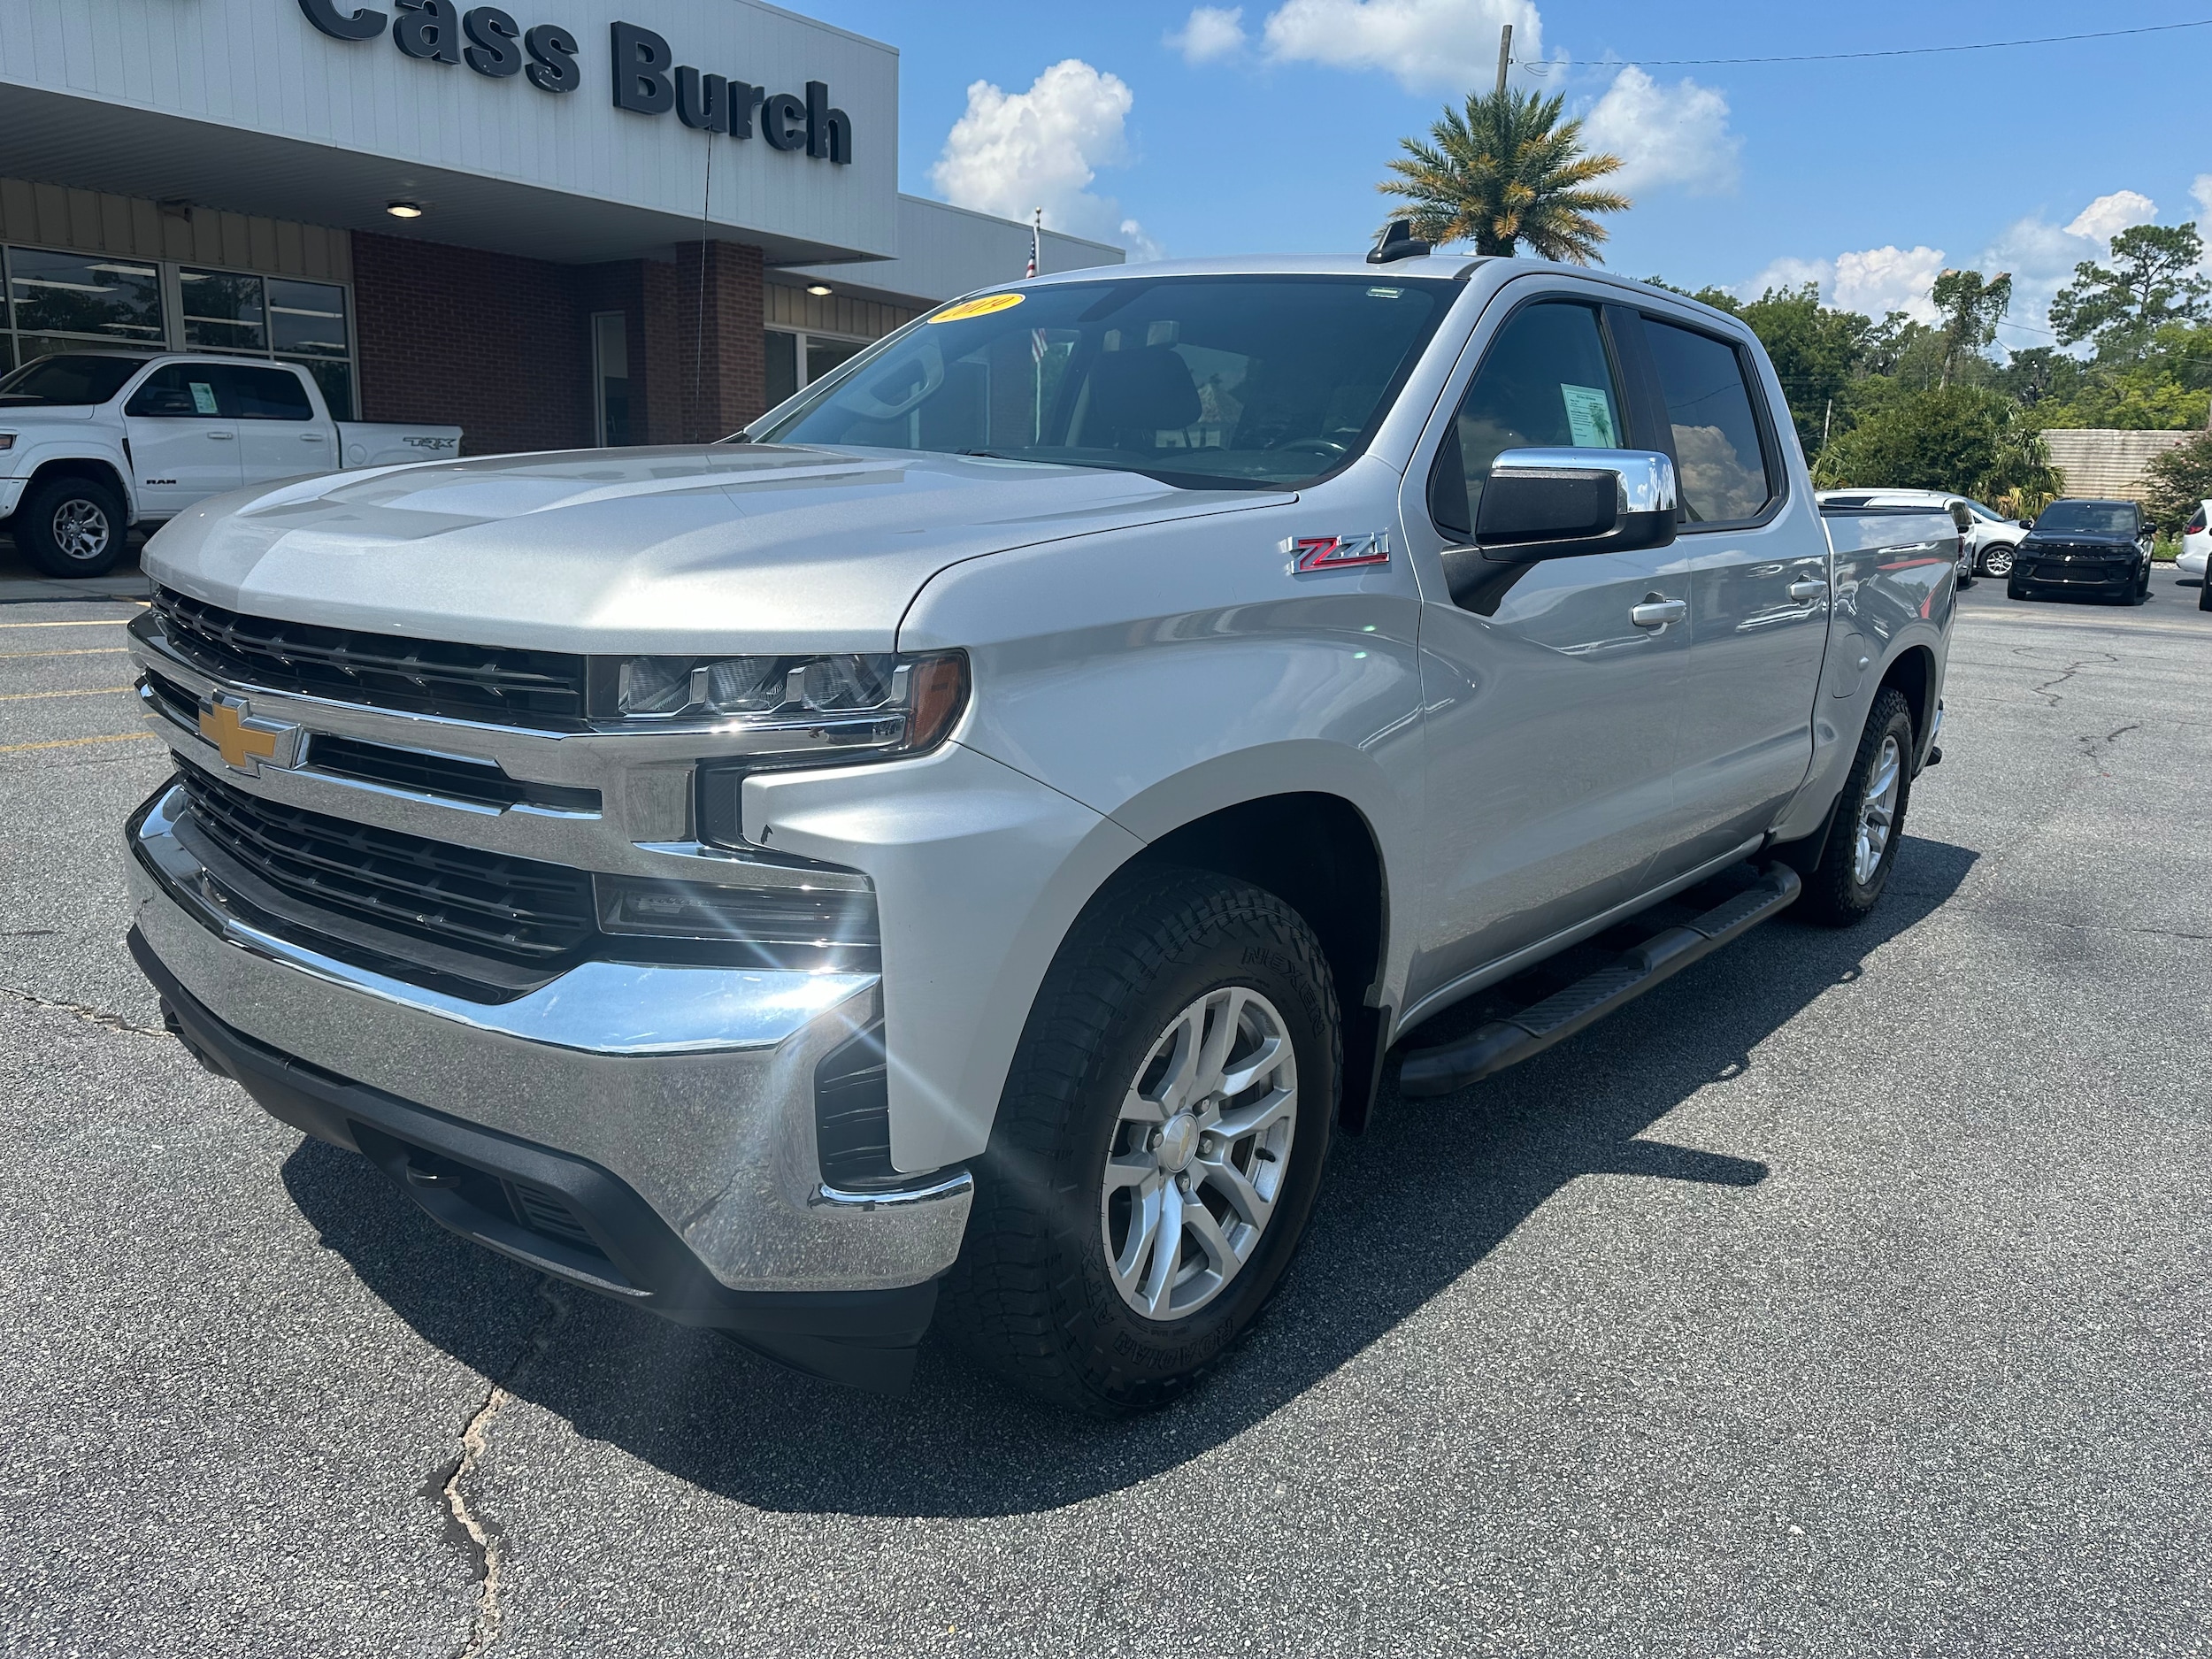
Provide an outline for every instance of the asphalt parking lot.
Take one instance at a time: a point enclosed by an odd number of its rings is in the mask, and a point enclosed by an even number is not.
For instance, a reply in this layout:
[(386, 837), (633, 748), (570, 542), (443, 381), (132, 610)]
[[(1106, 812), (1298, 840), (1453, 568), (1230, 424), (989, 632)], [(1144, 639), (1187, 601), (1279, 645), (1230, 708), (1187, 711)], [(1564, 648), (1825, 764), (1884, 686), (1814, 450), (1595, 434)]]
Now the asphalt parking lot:
[(1460, 1097), (1383, 1104), (1366, 1136), (1340, 1142), (1310, 1242), (1268, 1319), (1207, 1389), (1163, 1416), (1106, 1427), (1036, 1411), (932, 1348), (912, 1396), (887, 1402), (786, 1375), (716, 1340), (564, 1291), (438, 1232), (363, 1163), (282, 1130), (162, 1035), (154, 1000), (125, 955), (120, 821), (167, 771), (159, 744), (135, 734), (120, 597), (54, 602), (0, 581), (0, 1649), (22, 1655), (1156, 1654), (2170, 1654), (2212, 1651), (2212, 1244), (2204, 1222), (2212, 1163), (2212, 619), (2164, 566), (2145, 609), (2015, 603), (1986, 580), (1965, 598), (1951, 665), (1945, 763), (1916, 787), (1898, 879), (1871, 924), (1840, 934), (1778, 921), (1570, 1043)]

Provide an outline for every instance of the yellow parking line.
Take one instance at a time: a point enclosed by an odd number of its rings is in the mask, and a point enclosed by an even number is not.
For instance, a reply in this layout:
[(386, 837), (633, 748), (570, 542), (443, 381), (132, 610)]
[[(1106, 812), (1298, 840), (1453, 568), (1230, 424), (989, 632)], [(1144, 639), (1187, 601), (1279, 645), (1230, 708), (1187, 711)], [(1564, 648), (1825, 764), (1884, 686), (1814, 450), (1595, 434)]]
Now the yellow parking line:
[(155, 735), (146, 731), (125, 733), (101, 735), (12, 745), (0, 746), (0, 754), (5, 754), (115, 741), (150, 739)]
[(0, 623), (0, 629), (12, 629), (40, 627), (127, 626), (130, 619), (118, 618), (105, 618), (88, 620), (48, 621), (11, 623)]
[(104, 654), (128, 654), (128, 648), (76, 648), (65, 649), (16, 652), (0, 652), (0, 658), (23, 658)]
[(131, 686), (30, 692), (10, 694), (0, 694), (0, 701), (13, 701), (114, 694), (130, 691), (135, 688)]

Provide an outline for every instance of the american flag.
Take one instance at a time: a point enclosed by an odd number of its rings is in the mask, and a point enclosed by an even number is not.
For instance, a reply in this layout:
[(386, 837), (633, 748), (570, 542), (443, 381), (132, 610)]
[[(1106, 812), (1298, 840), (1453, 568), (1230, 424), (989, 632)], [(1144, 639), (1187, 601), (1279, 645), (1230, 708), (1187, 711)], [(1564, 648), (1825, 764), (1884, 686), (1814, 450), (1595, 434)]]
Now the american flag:
[(1033, 220), (1033, 240), (1026, 273), (1027, 277), (1033, 278), (1038, 273), (1041, 254), (1041, 208), (1034, 211)]

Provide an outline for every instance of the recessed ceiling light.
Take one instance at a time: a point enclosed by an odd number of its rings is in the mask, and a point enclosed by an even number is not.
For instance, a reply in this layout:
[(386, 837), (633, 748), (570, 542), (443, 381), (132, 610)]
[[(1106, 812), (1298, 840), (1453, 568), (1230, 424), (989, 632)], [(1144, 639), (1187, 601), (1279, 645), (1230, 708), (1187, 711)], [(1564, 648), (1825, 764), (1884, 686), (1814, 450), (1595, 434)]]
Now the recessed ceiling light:
[(390, 216), (403, 219), (414, 219), (424, 216), (425, 209), (419, 204), (410, 201), (397, 200), (388, 203), (385, 211)]
[(817, 283), (808, 286), (806, 290), (809, 294), (818, 296), (831, 296), (833, 291), (829, 286)]

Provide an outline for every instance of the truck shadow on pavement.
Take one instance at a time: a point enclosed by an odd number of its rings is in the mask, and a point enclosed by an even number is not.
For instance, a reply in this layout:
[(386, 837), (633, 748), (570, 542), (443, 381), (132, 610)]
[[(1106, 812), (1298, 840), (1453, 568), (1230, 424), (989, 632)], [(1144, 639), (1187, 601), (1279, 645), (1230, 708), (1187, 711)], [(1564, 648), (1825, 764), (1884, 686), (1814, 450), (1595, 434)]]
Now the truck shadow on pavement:
[(1577, 1177), (1617, 1174), (1752, 1189), (1770, 1173), (1752, 1146), (1724, 1153), (1675, 1145), (1650, 1133), (1701, 1088), (1752, 1067), (1751, 1050), (1833, 987), (1857, 979), (1869, 956), (1934, 911), (1961, 885), (1978, 856), (1964, 847), (1909, 838), (1884, 906), (1861, 928), (1838, 933), (1780, 918), (1555, 1049), (1455, 1096), (1409, 1102), (1387, 1088), (1365, 1135), (1339, 1138), (1306, 1243), (1267, 1314), (1207, 1384), (1179, 1405), (1146, 1418), (1099, 1424), (1041, 1409), (965, 1363), (947, 1341), (931, 1339), (909, 1396), (885, 1401), (783, 1371), (708, 1333), (683, 1329), (565, 1286), (549, 1295), (539, 1277), (443, 1233), (360, 1158), (309, 1140), (287, 1160), (285, 1179), (301, 1210), (367, 1286), (426, 1339), (539, 1408), (682, 1480), (764, 1510), (891, 1517), (1006, 1516), (1049, 1509), (1129, 1486), (1204, 1454), (1256, 1425), (1371, 1348), (1477, 1264)]

